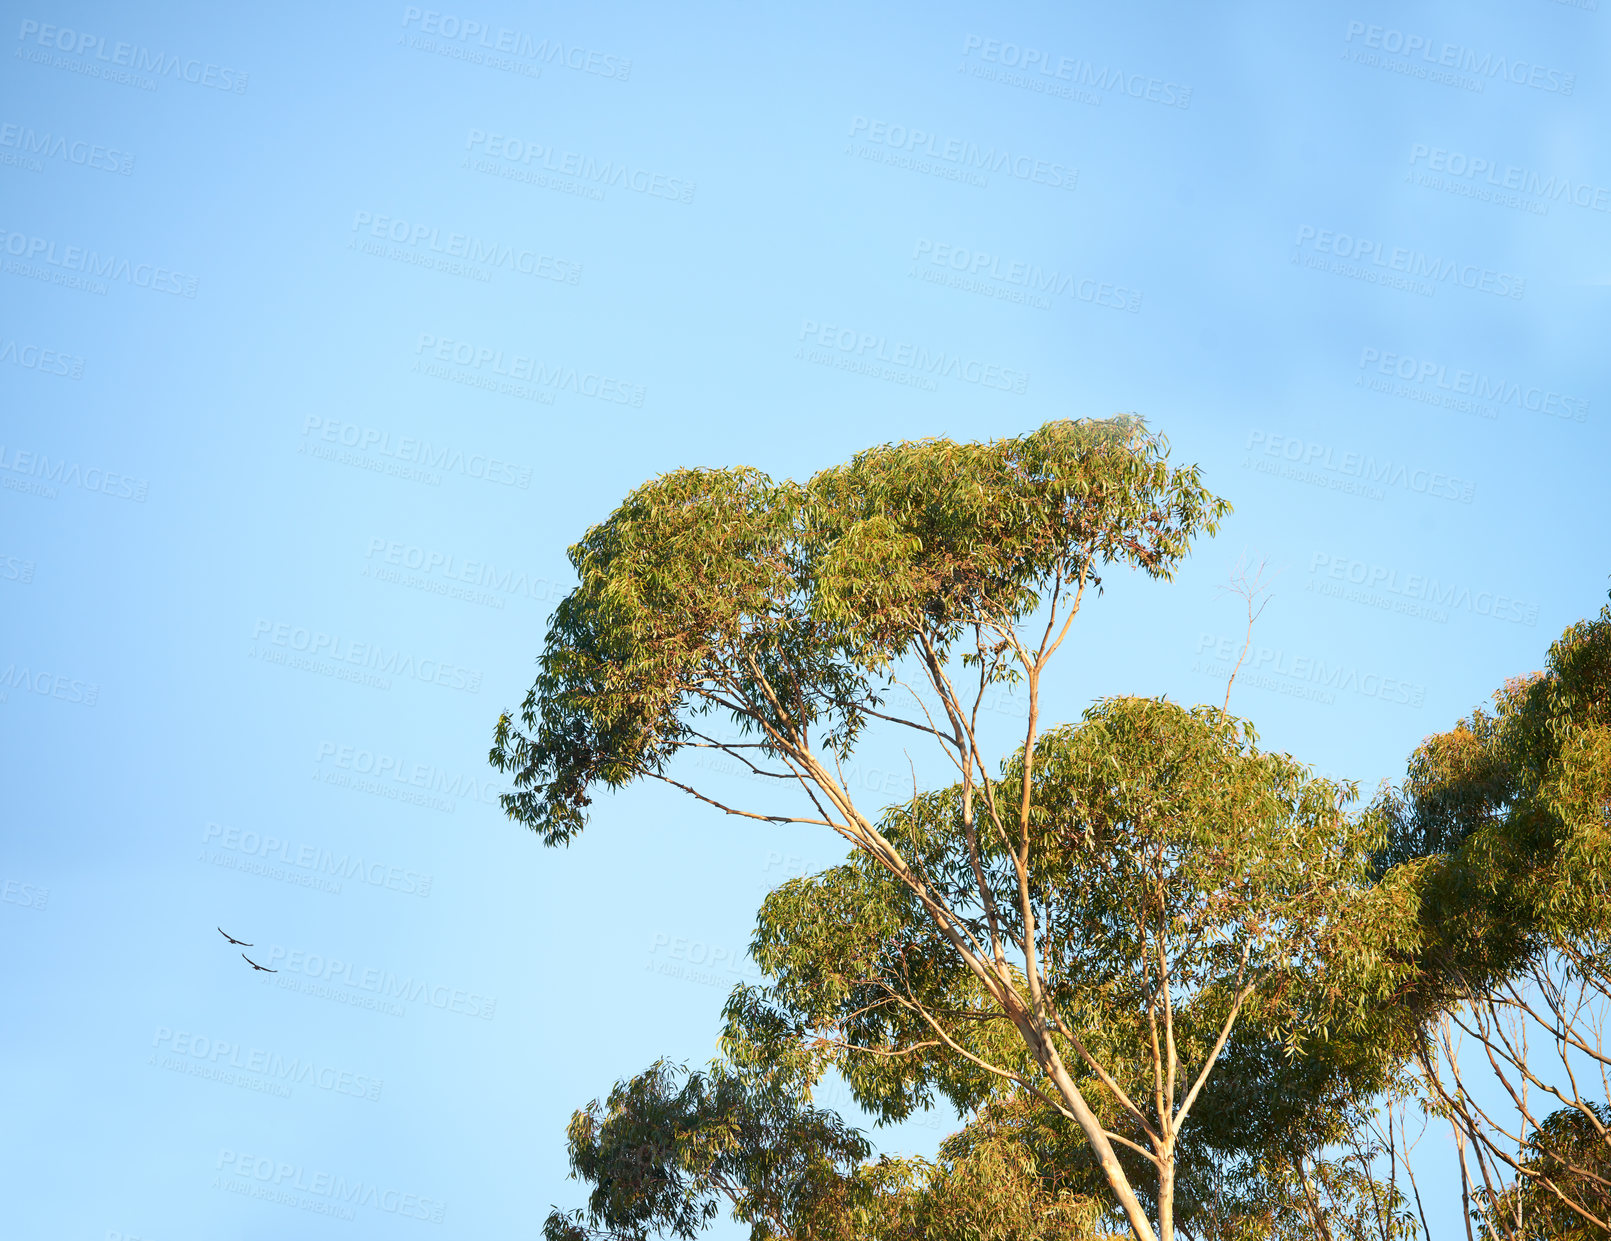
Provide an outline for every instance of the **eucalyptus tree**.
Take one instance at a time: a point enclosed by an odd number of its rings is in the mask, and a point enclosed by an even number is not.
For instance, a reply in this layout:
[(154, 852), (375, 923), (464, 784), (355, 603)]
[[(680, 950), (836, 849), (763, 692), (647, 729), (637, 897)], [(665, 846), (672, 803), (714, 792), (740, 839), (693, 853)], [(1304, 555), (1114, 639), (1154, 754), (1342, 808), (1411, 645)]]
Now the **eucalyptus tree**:
[[(1034, 767), (1031, 888), (1042, 990), (1052, 1037), (1161, 1234), (1204, 1238), (1287, 1237), (1302, 1219), (1320, 1236), (1345, 1236), (1343, 1217), (1364, 1219), (1368, 1175), (1315, 1153), (1346, 1136), (1358, 1101), (1386, 1083), (1380, 1049), (1328, 1035), (1323, 1023), (1369, 1003), (1356, 962), (1360, 918), (1370, 918), (1369, 864), (1379, 837), (1339, 808), (1350, 791), (1315, 778), (1289, 757), (1259, 752), (1246, 725), (1221, 711), (1135, 698), (1098, 702), (1079, 724), (1044, 733)], [(726, 1062), (673, 1091), (660, 1064), (574, 1117), (570, 1135), (573, 1171), (594, 1185), (586, 1213), (551, 1220), (551, 1237), (639, 1237), (708, 1217), (724, 1196), (757, 1237), (828, 1241), (852, 1218), (862, 1238), (1088, 1237), (1114, 1214), (1099, 1163), (1022, 1037), (949, 946), (909, 887), (860, 851), (843, 865), (782, 885), (764, 903), (751, 949), (769, 984), (735, 989), (727, 1007)], [(886, 811), (878, 827), (976, 941), (1023, 942), (1012, 851), (987, 831), (976, 855), (988, 887), (978, 892), (957, 784)], [(939, 1161), (867, 1161), (868, 1148), (830, 1135), (810, 1091), (830, 1068), (880, 1121), (897, 1121), (942, 1099), (970, 1120), (942, 1149)], [(1000, 782), (1018, 788), (1023, 754), (1011, 758)], [(1021, 955), (1006, 963), (1022, 987)]]
[[(1026, 436), (976, 444), (933, 439), (875, 447), (800, 484), (747, 469), (679, 469), (644, 484), (569, 550), (579, 585), (555, 609), (535, 682), (517, 712), (499, 717), (490, 760), (514, 779), (503, 808), (554, 846), (582, 831), (596, 790), (660, 780), (725, 813), (764, 823), (812, 823), (851, 845), (850, 864), (777, 893), (763, 913), (756, 951), (776, 982), (767, 995), (740, 993), (730, 1006), (729, 1042), (740, 1057), (770, 1029), (785, 1031), (770, 1049), (832, 1046), (860, 1101), (894, 1115), (934, 1087), (881, 1068), (917, 1052), (931, 1057), (940, 1091), (984, 1105), (986, 1080), (1010, 1084), (1078, 1133), (1106, 1202), (1138, 1239), (1169, 1235), (1183, 1129), (1239, 1022), (1265, 1043), (1300, 1051), (1317, 1000), (1361, 1011), (1369, 991), (1341, 984), (1350, 958), (1338, 929), (1363, 922), (1360, 860), (1376, 843), (1342, 807), (1351, 791), (1312, 777), (1293, 760), (1257, 751), (1250, 728), (1220, 711), (1129, 698), (1102, 705), (1078, 728), (1041, 729), (1042, 681), (1084, 604), (1123, 568), (1167, 580), (1198, 535), (1211, 534), (1229, 509), (1136, 418), (1051, 423)], [(858, 802), (844, 765), (873, 728), (927, 739), (954, 769), (956, 783), (884, 813)], [(722, 751), (775, 793), (748, 805), (686, 779), (674, 759), (688, 748)], [(1005, 763), (982, 742), (979, 704), (1001, 683), (1016, 683), (1028, 704), (1022, 741)], [(798, 918), (831, 908), (833, 929), (812, 940)]]
[(1459, 1148), (1463, 1191), (1483, 1228), (1499, 1239), (1611, 1235), (1611, 606), (1571, 627), (1551, 647), (1544, 671), (1510, 680), (1495, 694), (1493, 710), (1480, 710), (1419, 746), (1402, 786), (1385, 792), (1376, 809), (1388, 822), (1390, 844), (1378, 864), (1388, 874), (1411, 877), (1415, 904), (1414, 983), (1399, 996), (1398, 1005), (1418, 1024), (1415, 1063), (1429, 1107), (1449, 1120)]
[[(1001, 1099), (1003, 1082), (1051, 1112), (1078, 1121), (1069, 1099), (1084, 1099), (1162, 1237), (1174, 1236), (1177, 1178), (1184, 1143), (1198, 1143), (1197, 1160), (1247, 1152), (1281, 1129), (1320, 1119), (1284, 1114), (1300, 1098), (1299, 1075), (1281, 1064), (1382, 998), (1359, 944), (1377, 904), (1368, 864), (1380, 839), (1368, 821), (1343, 811), (1354, 790), (1317, 778), (1292, 758), (1259, 750), (1249, 726), (1214, 707), (1187, 709), (1161, 699), (1123, 698), (1100, 701), (1077, 724), (1047, 730), (1029, 758), (1015, 753), (990, 785), (1018, 792), (1029, 770), (1028, 825), (1016, 839), (995, 827), (970, 834), (961, 782), (886, 811), (879, 829), (925, 881), (929, 898), (955, 914), (967, 942), (981, 944), (1007, 984), (1030, 995), (1050, 1052), (1043, 1061), (990, 989), (980, 984), (913, 892), (863, 853), (823, 874), (786, 883), (763, 905), (752, 952), (771, 985), (737, 989), (728, 1004), (727, 1052), (740, 1065), (772, 1064), (798, 1044), (818, 1049), (880, 1120), (898, 1120), (942, 1096), (964, 1114)], [(1244, 1068), (1239, 1116), (1222, 1099), (1191, 1125), (1214, 1070), (1239, 1030), (1238, 1056), (1284, 1098), (1260, 1098)]]
[(748, 1074), (718, 1062), (700, 1073), (659, 1062), (573, 1116), (568, 1142), (574, 1174), (594, 1186), (585, 1209), (550, 1214), (543, 1229), (548, 1241), (639, 1241), (654, 1234), (693, 1237), (726, 1203), (755, 1238), (812, 1241), (1089, 1241), (1101, 1211), (1090, 1195), (1079, 1191), (1085, 1169), (1049, 1150), (1033, 1153), (1016, 1130), (982, 1119), (942, 1144), (938, 1159), (870, 1157), (871, 1144), (832, 1113), (815, 1108), (776, 1077)]

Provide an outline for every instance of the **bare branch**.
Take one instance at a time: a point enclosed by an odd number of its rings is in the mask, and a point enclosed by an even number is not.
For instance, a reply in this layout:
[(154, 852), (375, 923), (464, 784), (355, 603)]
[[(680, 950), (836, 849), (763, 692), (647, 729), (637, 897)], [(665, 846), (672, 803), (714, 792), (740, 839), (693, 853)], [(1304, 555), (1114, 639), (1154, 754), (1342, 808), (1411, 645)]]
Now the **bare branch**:
[(1253, 628), (1256, 621), (1269, 602), (1268, 598), (1260, 600), (1259, 596), (1268, 594), (1270, 587), (1262, 582), (1267, 564), (1267, 558), (1261, 558), (1257, 569), (1249, 576), (1247, 556), (1244, 551), (1232, 572), (1230, 584), (1216, 588), (1220, 591), (1232, 593), (1245, 601), (1247, 614), (1246, 634), (1243, 647), (1227, 683), (1226, 695), (1222, 709), (1227, 715), (1231, 689), (1251, 644)]

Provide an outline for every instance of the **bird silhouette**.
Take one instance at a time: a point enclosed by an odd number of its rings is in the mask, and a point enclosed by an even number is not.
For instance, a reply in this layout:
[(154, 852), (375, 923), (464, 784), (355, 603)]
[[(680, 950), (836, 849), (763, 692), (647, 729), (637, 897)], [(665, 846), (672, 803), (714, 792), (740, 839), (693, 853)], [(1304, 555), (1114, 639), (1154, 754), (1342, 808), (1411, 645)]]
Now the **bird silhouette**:
[(278, 972), (277, 970), (259, 965), (242, 953), (241, 956), (252, 966), (254, 970), (265, 972)]
[(221, 927), (218, 927), (219, 933), (222, 935), (233, 945), (248, 947), (254, 945), (238, 940), (231, 936), (227, 932), (223, 932)]

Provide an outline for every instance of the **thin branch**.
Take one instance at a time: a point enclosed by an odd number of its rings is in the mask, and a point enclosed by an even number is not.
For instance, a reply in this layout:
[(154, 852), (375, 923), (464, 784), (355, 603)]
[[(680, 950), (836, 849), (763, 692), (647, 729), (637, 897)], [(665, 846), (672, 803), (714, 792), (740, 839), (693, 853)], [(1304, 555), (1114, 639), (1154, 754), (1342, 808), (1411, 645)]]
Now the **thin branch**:
[[(1214, 1046), (1206, 1060), (1200, 1073), (1175, 1115), (1174, 1124), (1177, 1132), (1189, 1112), (1223, 1049), (1243, 1003), (1255, 988), (1248, 983), (1239, 990)], [(1245, 949), (1243, 963), (1245, 968), (1247, 953)], [(1239, 969), (1238, 983), (1242, 975)]]
[(1257, 569), (1250, 579), (1247, 568), (1245, 551), (1232, 573), (1231, 585), (1218, 587), (1246, 600), (1247, 624), (1244, 645), (1228, 681), (1222, 711), (1227, 715), (1232, 686), (1250, 648), (1254, 624), (1268, 603), (1268, 599), (1258, 603), (1259, 595), (1268, 593), (1269, 587), (1261, 582), (1267, 563), (1267, 558), (1262, 558)]

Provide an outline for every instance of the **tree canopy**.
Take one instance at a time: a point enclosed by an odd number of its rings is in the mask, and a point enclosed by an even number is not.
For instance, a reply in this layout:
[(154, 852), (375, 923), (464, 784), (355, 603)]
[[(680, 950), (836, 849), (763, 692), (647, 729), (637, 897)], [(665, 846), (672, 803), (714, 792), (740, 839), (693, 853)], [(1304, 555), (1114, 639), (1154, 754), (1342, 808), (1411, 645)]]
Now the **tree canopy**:
[[(751, 949), (765, 982), (736, 988), (726, 1005), (722, 1059), (697, 1073), (660, 1061), (573, 1118), (572, 1170), (593, 1185), (586, 1210), (549, 1217), (549, 1238), (692, 1236), (726, 1203), (759, 1240), (851, 1238), (1170, 1237), (1411, 1236), (1417, 1223), (1397, 1182), (1374, 1171), (1398, 1139), (1367, 1136), (1373, 1099), (1405, 1096), (1413, 1068), (1430, 1108), (1455, 1118), (1460, 1140), (1485, 1132), (1441, 1078), (1433, 1030), (1536, 963), (1568, 953), (1603, 969), (1611, 751), (1606, 618), (1567, 632), (1544, 674), (1508, 685), (1495, 704), (1420, 747), (1404, 783), (1358, 809), (1356, 786), (1321, 778), (1293, 757), (1260, 749), (1253, 726), (1224, 709), (1130, 696), (1100, 700), (1075, 723), (1041, 727), (1041, 681), (1085, 602), (1123, 568), (1164, 579), (1229, 510), (1138, 418), (1053, 423), (1025, 436), (969, 445), (938, 439), (879, 446), (799, 483), (744, 469), (679, 469), (643, 485), (569, 551), (579, 584), (554, 612), (536, 679), (517, 712), (499, 717), (490, 760), (514, 779), (503, 808), (553, 847), (584, 831), (594, 795), (642, 779), (662, 781), (731, 816), (822, 826), (851, 846), (845, 863), (782, 885), (762, 904)], [(1602, 1113), (1579, 1092), (1560, 1117), (1531, 1125), (1537, 1149), (1510, 1160), (1514, 1193), (1544, 1192), (1581, 1222), (1603, 1166), (1580, 1152), (1605, 1136)], [(956, 778), (890, 807), (860, 806), (843, 765), (875, 727), (930, 742)], [(966, 1118), (933, 1160), (873, 1158), (867, 1139), (813, 1100), (830, 1074), (880, 1123), (939, 1104)], [(674, 760), (687, 750), (720, 751), (756, 778), (753, 805), (695, 783)], [(1022, 741), (1007, 754), (986, 751), (979, 706), (1006, 682), (1028, 699)], [(1491, 1177), (1475, 1197), (1479, 1218), (1520, 1210)]]
[[(500, 718), (491, 759), (515, 778), (504, 808), (553, 844), (581, 831), (592, 790), (665, 775), (666, 763), (681, 746), (712, 743), (700, 726), (712, 712), (726, 713), (766, 759), (844, 757), (886, 698), (891, 670), (906, 656), (940, 668), (963, 637), (982, 626), (994, 640), (982, 672), (992, 684), (1010, 674), (998, 646), (1018, 640), (1001, 633), (1033, 613), (1047, 595), (1069, 616), (1110, 565), (1127, 565), (1167, 578), (1198, 532), (1212, 533), (1229, 506), (1202, 488), (1195, 468), (1169, 469), (1166, 444), (1134, 418), (1094, 423), (1054, 422), (1029, 436), (981, 444), (934, 440), (881, 446), (797, 485), (745, 468), (676, 470), (640, 487), (568, 552), (580, 583), (554, 612), (536, 681), (514, 719)], [(813, 766), (802, 762), (801, 779), (814, 780)]]
[[(1026, 436), (971, 445), (938, 439), (876, 447), (803, 483), (776, 483), (752, 469), (674, 471), (641, 487), (569, 552), (580, 583), (555, 611), (536, 681), (514, 720), (499, 718), (491, 760), (515, 779), (504, 809), (554, 845), (582, 830), (592, 790), (647, 777), (673, 783), (730, 813), (754, 819), (815, 823), (837, 832), (906, 887), (1028, 1047), (1068, 1115), (1081, 1127), (1136, 1235), (1151, 1241), (1153, 1230), (1099, 1120), (1066, 1070), (1040, 980), (1030, 902), (1032, 778), (1041, 674), (1062, 644), (1085, 596), (1114, 565), (1168, 578), (1197, 533), (1212, 533), (1229, 506), (1202, 487), (1196, 467), (1170, 468), (1167, 443), (1131, 416), (1097, 422), (1053, 422)], [(988, 944), (856, 803), (838, 770), (873, 719), (929, 734), (959, 771), (979, 899), (992, 905), (974, 823), (975, 792), (1012, 858), (1026, 939), (1013, 951), (995, 914)], [(720, 803), (667, 773), (668, 760), (688, 744), (719, 748), (802, 795), (808, 806), (754, 811)], [(1029, 699), (1021, 787), (1001, 796), (975, 730), (979, 703), (989, 685), (1021, 677)], [(937, 704), (902, 716), (884, 709), (910, 663)], [(707, 730), (711, 713), (727, 714), (742, 740), (722, 741)], [(1022, 626), (1047, 617), (1038, 639)], [(972, 670), (976, 688), (952, 679)]]

